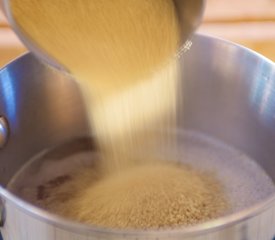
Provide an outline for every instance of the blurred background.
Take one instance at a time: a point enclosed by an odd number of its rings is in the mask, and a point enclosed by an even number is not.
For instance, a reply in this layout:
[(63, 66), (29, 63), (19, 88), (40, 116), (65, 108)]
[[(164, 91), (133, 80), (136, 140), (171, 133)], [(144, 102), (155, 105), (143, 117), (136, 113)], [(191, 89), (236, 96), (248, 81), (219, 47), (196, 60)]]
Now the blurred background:
[[(204, 22), (198, 30), (198, 32), (215, 36), (229, 40), (238, 43), (254, 50), (274, 61), (275, 61), (275, 0), (208, 0), (204, 17)], [(0, 9), (0, 68), (4, 65), (27, 50), (24, 47), (17, 38), (8, 25), (3, 14)]]

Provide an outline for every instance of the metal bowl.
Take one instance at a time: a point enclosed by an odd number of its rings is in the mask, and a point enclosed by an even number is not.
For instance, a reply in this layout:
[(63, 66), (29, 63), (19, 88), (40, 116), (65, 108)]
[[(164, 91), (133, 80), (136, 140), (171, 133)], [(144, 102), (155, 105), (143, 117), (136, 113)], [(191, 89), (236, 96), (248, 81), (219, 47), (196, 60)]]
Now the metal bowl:
[[(141, 231), (127, 231), (99, 228), (71, 222), (53, 215), (37, 208), (21, 200), (6, 190), (7, 183), (23, 164), (40, 151), (59, 145), (77, 138), (89, 135), (90, 131), (86, 120), (85, 111), (77, 84), (68, 76), (43, 64), (31, 54), (26, 54), (9, 64), (0, 71), (0, 176), (0, 230), (4, 240), (23, 240), (76, 239), (80, 240), (105, 239), (208, 239), (271, 240), (275, 235), (275, 195), (244, 211), (191, 227), (187, 227), (181, 230)], [(181, 89), (184, 97), (183, 101), (184, 107), (178, 109), (179, 121), (179, 127), (198, 131), (214, 137), (240, 150), (255, 160), (275, 182), (275, 67), (274, 63), (260, 55), (243, 47), (215, 38), (197, 35), (193, 39), (193, 47), (182, 57), (182, 84)]]
[[(203, 14), (205, 7), (205, 0), (191, 0), (193, 1), (185, 0), (174, 0), (174, 2), (178, 16), (178, 18), (181, 28), (180, 27), (181, 33), (180, 31), (181, 39), (181, 44), (183, 47), (179, 49), (179, 55), (181, 51), (185, 49), (185, 44), (188, 48), (188, 41), (189, 37), (193, 34), (200, 24), (202, 22)], [(58, 69), (65, 71), (70, 71), (66, 67), (61, 65), (58, 61), (48, 54), (45, 50), (41, 48), (37, 42), (32, 39), (25, 33), (24, 29), (19, 26), (18, 22), (14, 18), (12, 9), (10, 5), (12, 0), (0, 0), (0, 8), (1, 4), (4, 12), (7, 18), (9, 23), (16, 34), (28, 49), (40, 59)]]

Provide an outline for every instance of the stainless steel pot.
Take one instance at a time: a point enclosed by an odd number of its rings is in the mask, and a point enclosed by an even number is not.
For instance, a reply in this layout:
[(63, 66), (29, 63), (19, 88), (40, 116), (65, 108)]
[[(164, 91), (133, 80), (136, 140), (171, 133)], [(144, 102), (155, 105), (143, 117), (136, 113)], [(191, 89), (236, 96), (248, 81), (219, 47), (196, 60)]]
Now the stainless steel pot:
[[(14, 61), (0, 71), (0, 141), (0, 213), (0, 230), (4, 240), (55, 240), (130, 239), (179, 239), (200, 240), (204, 239), (213, 240), (221, 239), (236, 240), (270, 240), (275, 239), (275, 195), (257, 205), (238, 213), (209, 222), (180, 230), (162, 231), (118, 231), (77, 224), (52, 215), (26, 203), (8, 192), (5, 188), (10, 179), (23, 164), (40, 151), (89, 134), (89, 130), (81, 97), (76, 83), (69, 77), (43, 64), (30, 54), (26, 54)], [(275, 64), (258, 54), (240, 46), (221, 40), (210, 37), (197, 35), (193, 40), (193, 47), (185, 54), (182, 64), (183, 100), (184, 107), (178, 109), (179, 117), (179, 127), (196, 130), (205, 133), (239, 149), (255, 159), (275, 182)]]

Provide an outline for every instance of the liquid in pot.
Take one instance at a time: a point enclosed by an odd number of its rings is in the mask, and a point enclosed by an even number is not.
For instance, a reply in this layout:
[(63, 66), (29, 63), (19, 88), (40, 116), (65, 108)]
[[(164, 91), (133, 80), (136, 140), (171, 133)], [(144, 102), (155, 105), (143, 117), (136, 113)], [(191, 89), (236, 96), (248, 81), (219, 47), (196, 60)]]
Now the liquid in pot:
[[(151, 169), (140, 167), (140, 179), (134, 176), (135, 172), (127, 171), (127, 178), (123, 175), (102, 179), (96, 171), (96, 161), (100, 161), (100, 157), (95, 151), (79, 151), (65, 157), (59, 154), (49, 157), (44, 153), (36, 157), (23, 167), (9, 184), (9, 189), (17, 195), (29, 202), (51, 212), (73, 220), (95, 225), (116, 228), (133, 228), (137, 229), (183, 227), (203, 222), (240, 211), (259, 203), (275, 193), (275, 186), (271, 179), (258, 164), (243, 153), (205, 135), (195, 132), (177, 130), (176, 136), (178, 148), (174, 150), (170, 147), (160, 149), (156, 144), (154, 150), (146, 155), (159, 159), (170, 160), (170, 167), (177, 164), (177, 171), (172, 171), (170, 176), (169, 167), (163, 168), (157, 165), (151, 165)], [(169, 202), (165, 197), (171, 197), (168, 191), (176, 185), (180, 192), (182, 186), (186, 190), (184, 198), (176, 197)], [(153, 183), (154, 180), (163, 180), (163, 190)], [(138, 196), (132, 193), (148, 190), (148, 194)], [(83, 208), (89, 209), (88, 204), (93, 204), (90, 211), (77, 211)], [(197, 181), (196, 188), (192, 187), (192, 181)], [(174, 185), (170, 184), (169, 180), (174, 179)], [(168, 184), (166, 187), (164, 179), (168, 179)], [(86, 194), (90, 194), (89, 198), (82, 197)], [(191, 188), (184, 182), (189, 181)], [(109, 194), (105, 199), (102, 194)], [(176, 214), (182, 209), (181, 215)], [(109, 201), (102, 202), (102, 198)], [(104, 191), (99, 192), (102, 186)], [(142, 200), (146, 202), (141, 205)], [(86, 199), (90, 199), (90, 203)]]

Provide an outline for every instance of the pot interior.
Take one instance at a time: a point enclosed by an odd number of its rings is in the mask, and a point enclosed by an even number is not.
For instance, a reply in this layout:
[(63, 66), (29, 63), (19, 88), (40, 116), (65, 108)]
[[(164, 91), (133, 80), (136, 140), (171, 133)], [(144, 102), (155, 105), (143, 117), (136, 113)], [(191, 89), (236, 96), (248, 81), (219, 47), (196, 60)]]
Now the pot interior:
[[(265, 173), (270, 189), (254, 203), (262, 201), (274, 195), (275, 167), (274, 157), (275, 153), (275, 120), (274, 116), (275, 108), (275, 67), (273, 63), (255, 53), (236, 45), (209, 37), (197, 35), (193, 40), (193, 46), (184, 56), (181, 60), (181, 71), (182, 81), (179, 87), (178, 122), (178, 130), (194, 133), (208, 137), (222, 144), (236, 150), (236, 159), (239, 154), (254, 162)], [(38, 154), (48, 149), (46, 156), (53, 156), (57, 159), (62, 159), (67, 156), (82, 151), (94, 151), (96, 147), (91, 137), (92, 133), (88, 125), (84, 107), (78, 85), (71, 77), (43, 64), (30, 54), (26, 54), (8, 65), (0, 71), (0, 115), (6, 117), (9, 127), (8, 141), (0, 151), (0, 184), (5, 188), (17, 172), (31, 159)], [(221, 155), (221, 161), (232, 161), (233, 165), (237, 167), (238, 161)], [(240, 175), (248, 169), (246, 165), (238, 165)], [(263, 173), (255, 174), (251, 169), (250, 174), (259, 176)], [(252, 187), (257, 182), (251, 182)], [(259, 189), (267, 185), (262, 184)]]

